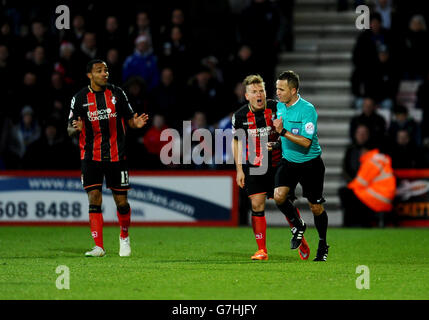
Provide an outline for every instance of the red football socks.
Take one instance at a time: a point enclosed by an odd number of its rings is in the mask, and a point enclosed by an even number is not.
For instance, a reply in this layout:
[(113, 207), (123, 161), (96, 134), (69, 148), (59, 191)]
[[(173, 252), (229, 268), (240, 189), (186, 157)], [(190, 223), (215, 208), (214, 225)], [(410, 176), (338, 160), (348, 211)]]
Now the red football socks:
[(102, 213), (89, 213), (89, 217), (90, 223), (91, 234), (95, 242), (95, 245), (100, 247), (104, 249), (103, 242), (103, 217)]
[(263, 249), (266, 253), (267, 252), (266, 245), (266, 220), (265, 216), (258, 216), (252, 215), (252, 224), (253, 230), (258, 247), (259, 250)]
[(128, 229), (130, 225), (130, 221), (131, 209), (129, 209), (128, 213), (124, 214), (120, 214), (117, 210), (117, 215), (120, 227), (120, 236), (123, 240), (124, 239), (128, 237)]

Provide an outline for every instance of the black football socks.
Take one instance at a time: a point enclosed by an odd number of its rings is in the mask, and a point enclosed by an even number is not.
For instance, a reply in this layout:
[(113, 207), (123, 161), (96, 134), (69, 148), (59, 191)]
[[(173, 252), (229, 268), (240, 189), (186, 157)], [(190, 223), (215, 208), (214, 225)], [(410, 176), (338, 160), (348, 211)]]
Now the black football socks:
[(297, 227), (303, 226), (303, 221), (300, 217), (296, 207), (295, 207), (289, 199), (288, 198), (285, 202), (279, 205), (277, 204), (278, 209), (284, 214), (291, 224)]
[(323, 211), (322, 214), (318, 215), (314, 215), (314, 220), (315, 226), (318, 232), (319, 236), (319, 243), (322, 243), (326, 245), (326, 240), (328, 224), (328, 217), (326, 211)]

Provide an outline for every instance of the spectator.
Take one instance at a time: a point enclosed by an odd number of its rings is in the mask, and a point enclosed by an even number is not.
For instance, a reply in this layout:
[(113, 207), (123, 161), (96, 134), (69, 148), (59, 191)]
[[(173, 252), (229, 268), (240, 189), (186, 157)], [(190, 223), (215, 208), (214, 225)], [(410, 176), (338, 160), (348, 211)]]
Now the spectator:
[(99, 51), (97, 48), (96, 33), (92, 32), (86, 32), (83, 36), (82, 42), (79, 48), (78, 52), (80, 61), (80, 65), (85, 65), (91, 60), (96, 58), (99, 53)]
[(404, 130), (408, 131), (409, 136), (412, 142), (417, 146), (421, 144), (421, 138), (420, 129), (418, 123), (414, 119), (409, 116), (408, 109), (407, 107), (401, 105), (397, 105), (394, 110), (394, 116), (390, 123), (388, 131), (388, 135), (393, 141), (391, 142), (397, 141), (397, 134), (399, 130)]
[(45, 116), (44, 103), (46, 98), (44, 92), (40, 90), (40, 86), (38, 82), (37, 76), (32, 72), (26, 72), (23, 77), (22, 83), (16, 97), (18, 101), (19, 108), (20, 108), (26, 105), (31, 105), (36, 115), (41, 118)]
[[(233, 154), (232, 153), (231, 146), (228, 140), (229, 139), (224, 139), (222, 143), (223, 143), (222, 158), (222, 164), (220, 164), (216, 165), (217, 169), (235, 169), (234, 160)], [(216, 126), (216, 129), (220, 129), (224, 131), (227, 130), (232, 130), (232, 117), (234, 112), (232, 111), (229, 113), (218, 122)], [(218, 156), (218, 147), (219, 146), (215, 145), (216, 157)], [(231, 110), (235, 110), (237, 109), (233, 109)]]
[[(8, 47), (0, 44), (0, 95), (2, 98), (2, 104), (5, 106), (12, 106), (13, 104), (15, 87), (17, 87), (19, 82), (17, 75), (16, 69), (11, 60)], [(10, 107), (5, 111), (9, 116), (13, 116), (12, 108)], [(0, 109), (5, 109), (4, 107)]]
[(219, 65), (219, 60), (214, 56), (207, 56), (202, 59), (201, 62), (202, 65), (207, 67), (211, 72), (211, 76), (219, 83), (223, 84), (224, 83), (224, 79), (223, 72)]
[(395, 196), (396, 182), (391, 163), (391, 158), (387, 155), (380, 153), (378, 149), (371, 150), (364, 148), (360, 160), (360, 166), (356, 177), (345, 187), (340, 188), (339, 193), (344, 216), (344, 226), (349, 227), (369, 227), (373, 226), (377, 220), (377, 213), (392, 211), (392, 202)]
[(233, 99), (231, 102), (231, 106), (230, 110), (236, 110), (241, 106), (245, 104), (247, 100), (245, 98), (245, 87), (242, 82), (243, 81), (238, 81), (240, 82), (237, 82), (234, 88), (233, 95)]
[(375, 11), (379, 13), (382, 19), (382, 27), (388, 30), (390, 30), (392, 25), (392, 18), (394, 10), (393, 11), (391, 0), (375, 0)]
[(86, 34), (85, 20), (84, 16), (80, 14), (77, 14), (77, 15), (73, 17), (72, 24), (72, 28), (70, 31), (66, 32), (66, 34), (63, 40), (69, 42), (71, 42), (75, 48), (80, 48), (85, 32)]
[(65, 140), (58, 134), (58, 130), (53, 120), (49, 120), (45, 126), (43, 132), (43, 134), (40, 138), (29, 145), (24, 156), (23, 163), (24, 169), (45, 170), (78, 169), (80, 165), (79, 156), (79, 152), (76, 146), (73, 145), (69, 139)]
[(362, 109), (362, 113), (353, 117), (350, 124), (350, 130), (349, 135), (353, 142), (355, 134), (356, 129), (359, 124), (365, 124), (369, 128), (370, 132), (370, 136), (374, 138), (374, 143), (378, 146), (382, 145), (385, 141), (386, 131), (386, 123), (385, 119), (376, 112), (377, 107), (373, 99), (366, 97), (363, 101)]
[(187, 45), (184, 40), (182, 30), (176, 26), (171, 28), (171, 32), (169, 37), (163, 44), (163, 48), (161, 56), (160, 63), (164, 66), (171, 68), (177, 77), (178, 81), (185, 82), (188, 78), (190, 76), (189, 71), (189, 65), (191, 61), (188, 51)]
[(158, 48), (158, 43), (159, 35), (157, 31), (152, 27), (150, 18), (148, 12), (145, 11), (137, 12), (135, 24), (130, 27), (129, 34), (129, 38), (133, 41), (130, 45), (130, 51), (133, 51), (135, 43), (134, 41), (140, 36), (142, 35), (146, 36), (147, 40), (154, 48)]
[(275, 67), (277, 64), (277, 55), (280, 50), (280, 45), (284, 37), (286, 30), (286, 20), (276, 3), (266, 0), (253, 0), (251, 4), (243, 10), (239, 20), (239, 42), (248, 44), (252, 49), (258, 65), (261, 66), (261, 75), (265, 80), (268, 94), (272, 94), (274, 87)]
[(188, 119), (198, 111), (202, 111), (212, 124), (217, 121), (225, 114), (224, 109), (229, 107), (225, 107), (223, 93), (219, 83), (212, 77), (210, 70), (206, 67), (200, 66), (196, 73), (190, 80), (186, 91), (187, 96), (192, 97), (192, 99), (187, 106), (187, 110), (183, 110), (183, 118)]
[(429, 55), (429, 38), (424, 17), (421, 15), (414, 15), (410, 20), (408, 29), (405, 34), (403, 42), (404, 44), (403, 60), (404, 65), (403, 67), (405, 72), (404, 76), (406, 79), (417, 80), (423, 80), (429, 70), (429, 65), (427, 58)]
[(125, 48), (126, 42), (124, 41), (125, 37), (122, 33), (119, 27), (118, 18), (115, 16), (108, 16), (106, 19), (105, 28), (100, 37), (100, 42), (102, 45), (100, 49), (100, 53), (105, 56), (106, 56), (109, 49), (114, 48), (118, 50)]
[[(206, 161), (200, 164), (193, 163), (191, 167), (199, 169), (207, 169), (211, 167), (211, 163), (210, 165), (208, 160), (213, 158), (213, 153), (212, 144), (201, 136), (200, 141), (192, 141), (190, 154), (183, 154), (184, 162), (190, 161), (189, 157), (193, 159), (192, 154), (196, 152), (193, 150), (197, 147), (201, 150), (198, 154), (202, 156)], [(192, 116), (191, 121), (190, 134), (193, 135), (196, 130), (200, 129), (204, 129), (208, 130), (212, 135), (213, 131), (213, 127), (208, 125), (207, 121), (207, 117), (205, 113), (200, 111), (196, 111)], [(184, 132), (185, 135), (190, 133)]]
[(51, 114), (57, 113), (61, 116), (66, 128), (67, 122), (67, 118), (69, 110), (69, 104), (71, 95), (72, 97), (72, 92), (69, 87), (65, 84), (63, 77), (59, 72), (54, 71), (51, 75), (51, 81), (50, 86), (48, 90), (49, 102), (52, 107), (53, 107), (50, 111)]
[[(139, 114), (144, 113), (149, 114), (148, 103), (148, 95), (145, 82), (142, 78), (137, 76), (138, 77), (131, 77), (128, 81), (124, 83), (124, 89), (127, 95), (129, 102), (133, 108), (134, 111)], [(127, 152), (130, 168), (139, 169), (145, 168), (148, 155), (144, 152), (142, 153), (141, 139), (147, 129), (143, 127), (143, 129), (128, 130), (126, 136)]]
[(163, 116), (164, 116), (165, 120), (170, 127), (177, 128), (182, 128), (182, 117), (180, 108), (182, 101), (182, 93), (183, 89), (176, 80), (172, 69), (166, 67), (161, 72), (161, 80), (159, 85), (152, 91), (150, 100), (151, 114), (158, 113)]
[(232, 128), (232, 118), (233, 112), (248, 102), (245, 98), (245, 87), (242, 82), (237, 82), (232, 93), (230, 95), (229, 101), (227, 102), (228, 108), (225, 108), (225, 113), (223, 119), (222, 117), (216, 125), (215, 123), (215, 127), (225, 130), (225, 129)]
[[(353, 61), (356, 66), (363, 66), (366, 60), (371, 66), (378, 60), (376, 59), (377, 53), (377, 48), (382, 45), (389, 47), (391, 44), (391, 36), (388, 30), (384, 29), (382, 25), (382, 18), (379, 13), (375, 12), (370, 17), (370, 28), (360, 33), (359, 35), (353, 51)], [(369, 71), (370, 66), (367, 66)]]
[(173, 26), (177, 26), (183, 28), (185, 25), (185, 18), (183, 10), (179, 8), (176, 8), (172, 11), (171, 16), (171, 25)]
[(45, 51), (44, 47), (40, 46), (36, 46), (33, 51), (27, 64), (27, 70), (31, 71), (35, 74), (37, 78), (40, 83), (48, 83), (53, 68), (46, 58)]
[(59, 53), (59, 57), (58, 61), (54, 65), (54, 70), (61, 74), (66, 84), (70, 85), (75, 87), (78, 80), (83, 78), (80, 71), (75, 67), (77, 64), (77, 57), (75, 53), (75, 49), (74, 45), (70, 42), (63, 42), (60, 46)]
[(45, 25), (42, 21), (36, 20), (31, 23), (31, 33), (27, 37), (24, 43), (25, 47), (26, 56), (27, 60), (31, 55), (32, 50), (33, 51), (35, 47), (40, 46), (44, 47), (46, 56), (52, 59), (56, 57), (56, 49), (58, 44), (56, 40), (53, 36), (49, 34)]
[[(393, 107), (398, 91), (400, 80), (400, 74), (392, 61), (389, 50), (385, 45), (378, 46), (378, 58), (379, 60), (372, 72), (371, 77), (373, 80), (363, 84), (374, 98), (381, 108), (391, 110)], [(370, 91), (369, 86), (375, 86)]]
[(204, 112), (200, 111), (196, 111), (193, 115), (191, 119), (191, 132), (193, 132), (198, 129), (207, 129), (211, 131), (213, 131), (213, 127), (209, 125), (208, 126), (207, 118), (206, 114)]
[(19, 169), (20, 167), (22, 152), (22, 144), (19, 137), (16, 126), (14, 126), (12, 121), (5, 113), (1, 107), (0, 109), (0, 169)]
[(420, 168), (422, 165), (421, 157), (422, 151), (412, 140), (410, 136), (409, 131), (405, 129), (399, 129), (396, 133), (395, 137), (395, 141), (394, 145), (392, 149), (392, 165), (394, 169), (403, 169)]
[[(80, 47), (75, 48), (77, 49), (74, 55), (72, 55), (72, 60), (79, 66), (86, 66), (89, 61), (98, 57), (99, 51), (97, 47), (96, 33), (88, 31), (84, 33)], [(81, 87), (86, 85), (88, 80), (85, 73), (78, 69), (76, 70), (76, 65), (72, 66), (76, 71), (75, 80), (76, 78), (75, 87)]]
[[(126, 90), (128, 97), (129, 102), (132, 106), (135, 112), (140, 113), (148, 113), (148, 96), (146, 84), (142, 78), (137, 76), (138, 77), (133, 77), (128, 80), (124, 85), (124, 89)], [(133, 132), (137, 132), (140, 130), (133, 130)]]
[(19, 60), (23, 58), (23, 51), (22, 44), (23, 46), (21, 39), (14, 34), (11, 29), (11, 24), (9, 21), (5, 20), (0, 24), (0, 45), (5, 45), (10, 51), (11, 56), (15, 58), (17, 60)]
[(252, 49), (247, 45), (241, 45), (233, 59), (228, 63), (226, 69), (225, 67), (227, 85), (232, 89), (234, 88), (237, 82), (241, 82), (247, 75), (257, 73), (258, 71), (257, 65), (254, 57)]
[(109, 48), (106, 54), (106, 60), (109, 72), (109, 82), (112, 83), (118, 84), (122, 83), (122, 65), (119, 52), (117, 48)]
[(171, 14), (171, 18), (169, 22), (165, 25), (161, 27), (161, 34), (164, 42), (165, 41), (170, 37), (172, 27), (177, 27), (181, 30), (184, 35), (184, 37), (189, 36), (189, 33), (187, 25), (185, 22), (185, 16), (183, 10), (179, 8), (176, 8), (172, 10)]
[(370, 132), (368, 127), (364, 124), (359, 124), (355, 130), (352, 142), (347, 148), (343, 159), (342, 168), (342, 175), (344, 179), (347, 183), (354, 179), (358, 171), (360, 164), (360, 157), (362, 153), (363, 148), (372, 149), (368, 146), (370, 146)]
[(27, 105), (22, 109), (21, 114), (21, 118), (16, 128), (21, 146), (20, 157), (23, 157), (25, 152), (29, 145), (35, 141), (40, 138), (41, 133), (41, 129), (37, 119), (35, 118), (33, 109)]
[(168, 129), (168, 126), (166, 125), (164, 116), (159, 114), (155, 114), (152, 121), (152, 125), (147, 131), (141, 140), (145, 147), (148, 153), (148, 156), (145, 160), (147, 167), (154, 169), (158, 169), (162, 167), (162, 164), (160, 160), (160, 153), (162, 149), (169, 141), (161, 141), (160, 138), (163, 131)]
[(357, 99), (356, 108), (359, 108), (363, 96), (377, 96), (377, 82), (373, 75), (373, 71), (380, 67), (379, 51), (381, 46), (385, 46), (391, 53), (390, 58), (392, 58), (392, 53), (393, 47), (389, 31), (382, 27), (382, 20), (379, 13), (373, 13), (370, 17), (370, 29), (363, 31), (358, 37), (353, 50), (352, 59), (354, 68), (352, 72), (352, 76), (351, 80), (352, 86), (352, 92)]
[(421, 133), (422, 137), (421, 137), (423, 144), (429, 146), (429, 71), (428, 71), (424, 80), (419, 86), (417, 92), (417, 96), (416, 107), (422, 110), (423, 118), (421, 124)]
[(135, 52), (131, 55), (127, 57), (124, 63), (123, 68), (123, 75), (122, 73), (123, 82), (127, 81), (130, 77), (134, 76), (138, 76), (142, 77), (145, 81), (147, 86), (147, 90), (150, 91), (158, 85), (160, 78), (158, 67), (158, 60), (157, 56), (153, 53), (153, 49), (148, 37), (144, 35), (141, 35), (136, 38), (135, 43)]

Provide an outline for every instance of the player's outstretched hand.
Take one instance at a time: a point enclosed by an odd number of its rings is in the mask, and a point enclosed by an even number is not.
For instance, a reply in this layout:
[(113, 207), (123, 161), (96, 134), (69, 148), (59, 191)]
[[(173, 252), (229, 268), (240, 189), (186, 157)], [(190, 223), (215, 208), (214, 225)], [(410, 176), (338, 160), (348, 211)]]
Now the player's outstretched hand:
[(83, 123), (81, 118), (79, 117), (78, 116), (78, 120), (73, 120), (72, 123), (73, 128), (80, 132), (82, 131), (83, 127)]
[(148, 115), (144, 113), (139, 116), (135, 112), (133, 119), (134, 127), (137, 128), (142, 128), (147, 122), (149, 118), (149, 116)]

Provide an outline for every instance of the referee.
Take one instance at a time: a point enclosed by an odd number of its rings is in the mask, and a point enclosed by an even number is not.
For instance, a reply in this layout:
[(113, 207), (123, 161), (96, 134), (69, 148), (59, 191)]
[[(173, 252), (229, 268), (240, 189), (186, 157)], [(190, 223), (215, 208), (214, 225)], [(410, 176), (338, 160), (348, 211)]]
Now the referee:
[[(323, 190), (325, 167), (321, 157), (322, 151), (317, 138), (317, 114), (313, 105), (304, 99), (298, 94), (299, 86), (299, 76), (292, 71), (285, 71), (280, 74), (276, 82), (276, 92), (280, 102), (277, 109), (277, 118), (273, 122), (276, 131), (280, 134), (282, 146), (282, 158), (275, 176), (275, 184), (274, 199), (277, 205), (281, 205), (286, 201), (288, 193), (296, 187), (297, 183), (301, 184), (303, 191), (303, 196), (307, 198), (309, 205), (314, 216), (314, 221), (319, 237), (317, 255), (313, 261), (326, 261), (329, 247), (326, 240), (328, 217), (323, 205), (325, 201), (323, 197)], [(302, 236), (305, 231), (305, 227), (298, 227), (293, 231)]]

